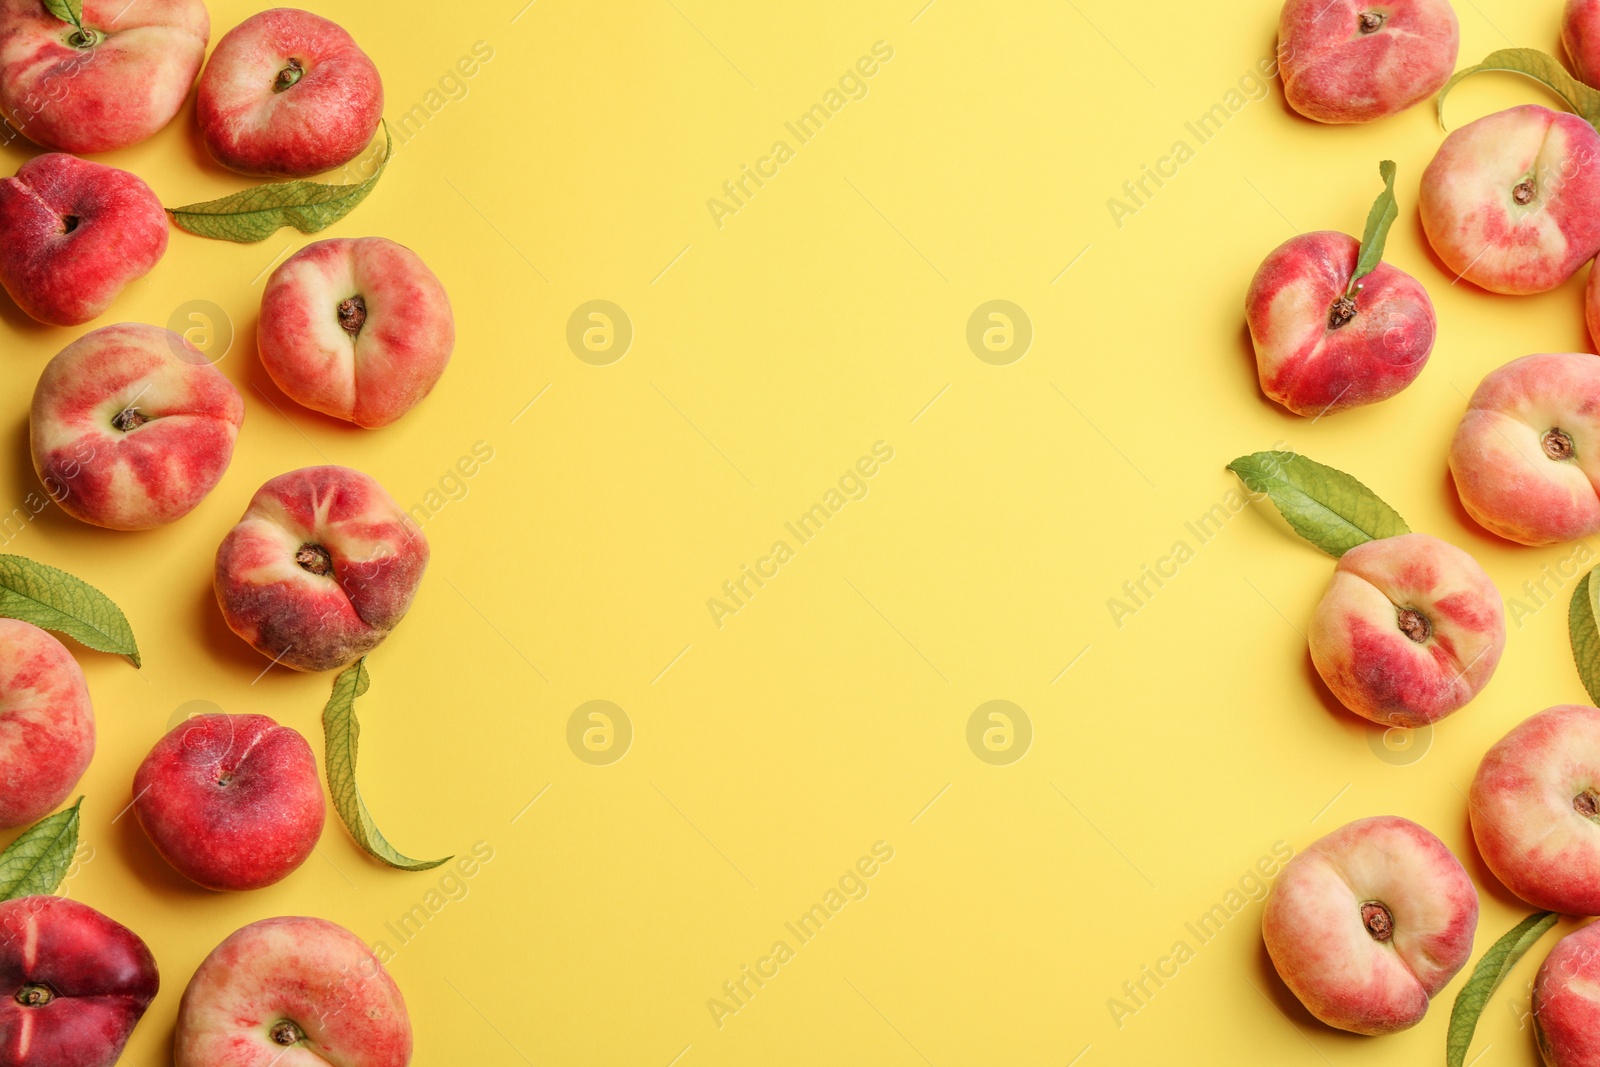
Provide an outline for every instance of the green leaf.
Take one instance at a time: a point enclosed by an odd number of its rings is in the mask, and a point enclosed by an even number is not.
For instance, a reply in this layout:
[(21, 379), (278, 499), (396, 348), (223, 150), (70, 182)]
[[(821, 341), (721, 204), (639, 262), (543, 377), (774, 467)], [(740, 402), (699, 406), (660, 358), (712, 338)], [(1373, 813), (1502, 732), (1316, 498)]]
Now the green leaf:
[(1553, 912), (1536, 912), (1520, 922), (1503, 936), (1482, 956), (1471, 976), (1459, 992), (1453, 1006), (1447, 1032), (1446, 1067), (1462, 1067), (1480, 1017), (1492, 995), (1520, 959), (1559, 918)]
[(1357, 282), (1371, 272), (1381, 262), (1387, 235), (1398, 214), (1394, 188), (1396, 165), (1393, 161), (1385, 160), (1379, 163), (1379, 173), (1385, 183), (1385, 189), (1377, 198), (1370, 210), (1360, 247), (1358, 262), (1347, 289), (1346, 296), (1353, 297), (1357, 289)]
[(0, 854), (0, 900), (10, 900), (25, 896), (53, 894), (59, 886), (76, 853), (82, 796), (72, 807), (43, 818), (26, 829)]
[(1533, 48), (1512, 48), (1494, 51), (1479, 64), (1457, 71), (1445, 84), (1438, 96), (1438, 114), (1440, 125), (1444, 126), (1444, 105), (1446, 97), (1456, 84), (1469, 75), (1486, 71), (1498, 71), (1522, 74), (1539, 82), (1559, 95), (1575, 112), (1593, 125), (1600, 124), (1600, 93), (1572, 77), (1556, 58)]
[(43, 0), (44, 5), (49, 12), (62, 21), (69, 24), (82, 32), (82, 0)]
[(1228, 465), (1253, 492), (1268, 495), (1291, 528), (1315, 546), (1336, 557), (1361, 543), (1411, 532), (1401, 517), (1362, 483), (1347, 474), (1288, 451), (1267, 451), (1241, 457)]
[(199, 236), (243, 243), (259, 242), (286, 225), (307, 234), (317, 232), (341, 219), (363, 201), (376, 185), (392, 156), (392, 139), (384, 122), (385, 146), (381, 162), (371, 177), (354, 184), (332, 185), (303, 180), (264, 184), (214, 200), (168, 209), (177, 227)]
[(131, 627), (120, 608), (96, 588), (66, 572), (16, 555), (0, 555), (0, 616), (22, 620), (46, 629), (66, 634), (91, 649), (126, 656), (136, 668), (142, 664)]
[(1595, 571), (1591, 570), (1575, 587), (1569, 610), (1569, 634), (1575, 664), (1581, 681), (1594, 703), (1600, 704), (1600, 582), (1595, 581)]
[(323, 717), (326, 742), (326, 772), (334, 806), (352, 836), (363, 849), (382, 862), (403, 870), (418, 871), (435, 868), (454, 856), (429, 861), (414, 860), (395, 850), (377, 828), (359, 792), (355, 777), (360, 728), (355, 714), (354, 701), (366, 692), (370, 684), (364, 657), (336, 677)]

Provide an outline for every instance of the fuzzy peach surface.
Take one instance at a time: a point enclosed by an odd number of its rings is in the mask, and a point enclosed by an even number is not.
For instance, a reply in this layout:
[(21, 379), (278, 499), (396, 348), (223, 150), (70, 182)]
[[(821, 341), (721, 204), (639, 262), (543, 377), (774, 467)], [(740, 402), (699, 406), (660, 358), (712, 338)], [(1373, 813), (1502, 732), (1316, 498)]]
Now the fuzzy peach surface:
[[(305, 406), (365, 427), (385, 426), (401, 417), (430, 393), (449, 361), (455, 338), (453, 313), (443, 286), (417, 255), (400, 244), (380, 237), (320, 240), (302, 249), (273, 271), (264, 292), (257, 334), (261, 361), (284, 394)], [(353, 333), (341, 325), (339, 309), (344, 300), (361, 300), (363, 321)]]
[(1545, 292), (1562, 283), (1600, 251), (1600, 135), (1584, 118), (1535, 105), (1523, 105), (1488, 115), (1449, 133), (1423, 174), (1419, 202), (1423, 227), (1435, 252), (1455, 274), (1495, 293), (1518, 295)]
[(66, 800), (87, 768), (95, 750), (95, 726), (91, 701), (82, 669), (60, 641), (34, 624), (0, 617), (0, 827), (24, 826), (46, 815)]
[[(272, 479), (258, 490), (242, 518), (219, 546), (215, 567), (215, 592), (225, 618), (233, 631), (273, 661), (299, 670), (320, 671), (346, 665), (379, 645), (405, 615), (429, 559), (428, 542), (416, 525), (374, 479), (346, 467), (326, 466), (301, 469)], [(326, 552), (326, 573), (315, 573), (296, 557), (312, 545)]]
[[(344, 927), (315, 917), (283, 917), (259, 920), (231, 934), (204, 960), (190, 981), (180, 1004), (175, 1041), (175, 1067), (299, 1067), (325, 1063), (341, 1067), (407, 1067), (412, 1051), (411, 1028), (402, 994), (364, 943)], [(303, 1040), (287, 1049), (270, 1038), (271, 1027), (287, 1019), (304, 1033)]]
[(1335, 303), (1345, 296), (1358, 261), (1361, 242), (1340, 232), (1321, 231), (1293, 237), (1273, 251), (1256, 271), (1246, 297), (1246, 313), (1263, 393), (1300, 415), (1317, 416), (1386, 399), (1410, 384), (1423, 368), (1433, 347), (1437, 327), (1433, 306), (1421, 284), (1400, 269), (1381, 262), (1358, 282), (1352, 317), (1335, 327), (1330, 317)]
[(1583, 705), (1559, 705), (1529, 716), (1487, 751), (1475, 774), (1469, 796), (1472, 830), (1484, 861), (1512, 893), (1535, 907), (1574, 915), (1600, 915), (1600, 821), (1578, 808), (1600, 809), (1600, 709)]
[(228, 467), (244, 410), (242, 398), (229, 380), (179, 335), (157, 327), (127, 323), (92, 331), (71, 343), (47, 364), (35, 388), (30, 415), (30, 441), (35, 471), (60, 508), (83, 521), (118, 530), (145, 529), (171, 522), (190, 512), (217, 483)]
[(1600, 531), (1600, 356), (1578, 353), (1555, 353), (1523, 356), (1487, 374), (1472, 395), (1449, 447), (1449, 465), (1462, 505), (1475, 521), (1498, 535), (1529, 546), (1575, 541)]
[(147, 274), (162, 259), (168, 244), (168, 222), (159, 199), (142, 179), (129, 172), (62, 153), (47, 153), (29, 160), (11, 177), (0, 180), (0, 282), (17, 305), (37, 321), (63, 326), (80, 325), (102, 314), (128, 283)]
[[(377, 67), (342, 27), (323, 17), (299, 9), (275, 8), (252, 16), (225, 34), (211, 55), (198, 85), (196, 119), (208, 149), (221, 164), (247, 174), (290, 177), (316, 174), (348, 163), (368, 145), (383, 113), (383, 88)], [(274, 84), (291, 59), (305, 71), (292, 86), (275, 91)]]
[[(1348, 709), (1386, 726), (1415, 727), (1430, 724), (1464, 706), (1487, 684), (1498, 663), (1505, 644), (1504, 608), (1500, 595), (1480, 565), (1461, 549), (1428, 535), (1412, 533), (1368, 542), (1344, 552), (1313, 618), (1308, 636), (1312, 659), (1323, 680)], [(1426, 634), (1419, 641), (1401, 629), (1401, 613), (1409, 610), (1422, 615)]]
[(81, 17), (85, 28), (95, 32), (98, 40), (87, 48), (73, 44), (74, 28), (51, 13), (41, 0), (0, 0), (0, 114), (25, 136), (46, 147), (79, 154), (110, 151), (142, 141), (170, 122), (185, 100), (201, 66), (209, 36), (210, 18), (203, 0), (82, 0)]
[[(1303, 115), (1325, 123), (1364, 123), (1399, 112), (1435, 93), (1448, 79), (1455, 65), (1459, 42), (1457, 19), (1448, 0), (1394, 0), (1378, 5), (1352, 0), (1287, 0), (1280, 14), (1278, 49), (1285, 92), (1291, 106)], [(1364, 30), (1362, 18), (1376, 15), (1382, 22), (1375, 29)]]
[[(1279, 975), (1313, 1015), (1329, 1025), (1364, 1034), (1383, 1034), (1405, 1029), (1421, 1021), (1432, 999), (1467, 961), (1471, 953), (1479, 909), (1477, 892), (1459, 861), (1437, 837), (1417, 823), (1387, 815), (1355, 821), (1318, 840), (1290, 860), (1273, 884), (1262, 917), (1263, 939)], [(1392, 938), (1377, 941), (1363, 922), (1363, 904), (1378, 902), (1392, 915)]]

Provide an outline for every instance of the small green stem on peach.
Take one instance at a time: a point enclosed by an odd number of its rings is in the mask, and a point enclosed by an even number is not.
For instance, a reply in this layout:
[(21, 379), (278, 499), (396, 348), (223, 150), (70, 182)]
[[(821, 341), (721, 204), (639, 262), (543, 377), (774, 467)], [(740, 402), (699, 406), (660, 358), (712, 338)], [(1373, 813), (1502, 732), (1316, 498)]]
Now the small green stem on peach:
[(48, 987), (35, 983), (29, 983), (21, 986), (15, 994), (14, 998), (17, 1003), (24, 1006), (42, 1006), (48, 1004), (54, 999), (54, 995)]
[(86, 27), (78, 26), (66, 37), (66, 43), (71, 47), (81, 50), (86, 50), (94, 47), (103, 39), (103, 35), (96, 31)]
[(304, 76), (304, 69), (298, 60), (294, 58), (290, 58), (285, 66), (277, 75), (273, 85), (273, 92), (283, 92), (297, 83)]

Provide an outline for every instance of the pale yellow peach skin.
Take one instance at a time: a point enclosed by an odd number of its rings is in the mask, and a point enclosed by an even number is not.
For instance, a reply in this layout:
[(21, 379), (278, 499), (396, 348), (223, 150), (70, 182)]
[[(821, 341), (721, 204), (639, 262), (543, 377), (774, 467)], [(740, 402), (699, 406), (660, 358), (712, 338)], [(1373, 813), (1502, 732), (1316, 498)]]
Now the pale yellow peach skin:
[(1348, 709), (1385, 726), (1413, 728), (1431, 724), (1465, 705), (1486, 685), (1498, 664), (1505, 640), (1503, 601), (1490, 578), (1469, 554), (1430, 535), (1412, 533), (1359, 544), (1341, 556), (1333, 578), (1314, 615), (1308, 637), (1312, 659), (1323, 680)]
[(1413, 821), (1386, 815), (1355, 821), (1316, 841), (1291, 860), (1273, 883), (1263, 914), (1263, 939), (1280, 977), (1314, 1016), (1330, 1026), (1371, 1036), (1407, 1029), (1423, 1019), (1431, 1000), (1469, 959), (1478, 918), (1478, 893), (1458, 860), (1436, 836)]
[(1510, 891), (1537, 908), (1575, 915), (1600, 915), (1600, 709), (1583, 705), (1560, 705), (1541, 711), (1520, 723), (1486, 753), (1477, 771), (1468, 797), (1473, 834), (1485, 863)]
[(1485, 289), (1502, 294), (1529, 294), (1549, 291), (1564, 282), (1600, 251), (1600, 134), (1582, 117), (1526, 104), (1486, 116), (1451, 132), (1423, 174), (1420, 195), (1421, 220), (1431, 246), (1452, 272)]
[(1462, 505), (1475, 521), (1500, 536), (1527, 545), (1545, 545), (1582, 539), (1600, 532), (1600, 364), (1600, 357), (1587, 354), (1535, 354), (1514, 360), (1487, 375), (1474, 392), (1450, 445), (1449, 464)]

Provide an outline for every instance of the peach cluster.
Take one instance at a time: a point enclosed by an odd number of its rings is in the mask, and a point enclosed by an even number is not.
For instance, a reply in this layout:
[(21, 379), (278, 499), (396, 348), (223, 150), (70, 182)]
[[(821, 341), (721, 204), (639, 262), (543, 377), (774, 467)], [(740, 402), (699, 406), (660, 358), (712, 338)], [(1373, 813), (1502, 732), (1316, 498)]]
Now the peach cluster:
[[(339, 24), (290, 7), (258, 12), (227, 32), (206, 59), (212, 21), (203, 0), (0, 0), (0, 119), (45, 150), (0, 180), (0, 284), (20, 311), (48, 327), (94, 327), (63, 341), (34, 384), (28, 427), (32, 463), (49, 496), (68, 516), (111, 531), (143, 531), (180, 521), (223, 487), (246, 415), (237, 381), (182, 336), (151, 324), (97, 321), (169, 251), (168, 212), (136, 174), (79, 155), (118, 152), (154, 135), (173, 120), (194, 90), (196, 140), (217, 163), (244, 174), (304, 178), (346, 166), (370, 145), (382, 119), (383, 86), (376, 64)], [(374, 478), (345, 466), (328, 465), (283, 473), (259, 488), (217, 550), (212, 577), (225, 622), (272, 663), (308, 672), (340, 669), (377, 648), (407, 613), (429, 559), (427, 539)], [(310, 241), (273, 272), (261, 302), (257, 351), (267, 375), (287, 397), (313, 411), (369, 429), (390, 425), (420, 404), (440, 380), (455, 346), (454, 314), (442, 283), (415, 252), (383, 236)], [(176, 1067), (280, 1062), (402, 1067), (411, 1060), (411, 1029), (403, 999), (375, 956), (350, 931), (315, 917), (273, 917), (250, 924), (225, 940), (198, 969), (183, 996), (175, 1034)], [(156, 741), (133, 777), (131, 809), (157, 853), (196, 885), (218, 891), (258, 890), (291, 875), (315, 850), (327, 813), (315, 755), (304, 735), (263, 715), (214, 713), (184, 720)], [(53, 896), (0, 902), (0, 1061), (44, 1067), (111, 1067), (160, 985), (154, 958), (139, 937), (93, 909)], [(63, 643), (33, 624), (0, 617), (0, 827), (19, 827), (47, 816), (70, 797), (95, 752), (95, 719), (84, 673)]]
[[(1417, 203), (1422, 231), (1453, 284), (1462, 280), (1492, 294), (1535, 294), (1557, 289), (1600, 254), (1600, 146), (1591, 91), (1574, 85), (1555, 59), (1524, 49), (1500, 53), (1452, 78), (1459, 34), (1446, 0), (1373, 4), (1344, 0), (1287, 0), (1279, 23), (1279, 56), (1287, 102), (1305, 117), (1328, 123), (1369, 122), (1408, 108), (1476, 70), (1518, 70), (1546, 83), (1582, 114), (1523, 104), (1468, 122), (1446, 136), (1421, 178)], [(1386, 1034), (1412, 1026), (1470, 957), (1478, 914), (1478, 893), (1464, 867), (1437, 836), (1409, 820), (1383, 815), (1350, 823), (1306, 847), (1280, 872), (1264, 906), (1262, 938), (1281, 979), (1316, 1018), (1361, 1034)], [(1469, 554), (1427, 534), (1403, 533), (1345, 546), (1307, 634), (1311, 658), (1326, 687), (1350, 710), (1389, 729), (1429, 727), (1470, 702), (1487, 685), (1506, 644), (1502, 602), (1492, 580)], [(1392, 397), (1417, 377), (1433, 345), (1436, 315), (1420, 282), (1380, 261), (1392, 195), (1379, 199), (1362, 240), (1332, 230), (1303, 234), (1275, 249), (1257, 271), (1246, 296), (1246, 316), (1263, 394), (1297, 415), (1319, 417)], [(1530, 547), (1569, 543), (1600, 534), (1600, 355), (1557, 352), (1521, 356), (1486, 374), (1472, 394), (1447, 449), (1450, 478), (1467, 517), (1495, 536)], [(1471, 836), (1487, 870), (1511, 893), (1540, 910), (1574, 916), (1600, 916), (1600, 707), (1554, 706), (1522, 720), (1482, 756), (1467, 799)], [(1549, 953), (1533, 984), (1532, 1015), (1540, 1053), (1550, 1067), (1600, 1066), (1600, 923), (1570, 933)], [(1582, 82), (1600, 86), (1600, 0), (1566, 0), (1561, 37), (1573, 72)], [(1590, 332), (1600, 344), (1600, 269), (1592, 267), (1583, 302)]]

